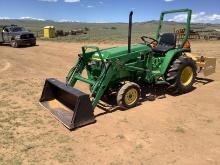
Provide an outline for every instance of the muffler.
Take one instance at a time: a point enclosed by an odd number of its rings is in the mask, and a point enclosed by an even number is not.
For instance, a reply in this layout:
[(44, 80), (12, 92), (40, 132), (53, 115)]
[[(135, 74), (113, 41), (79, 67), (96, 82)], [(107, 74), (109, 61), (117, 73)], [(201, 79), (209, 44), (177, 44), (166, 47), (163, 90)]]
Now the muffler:
[(51, 79), (46, 79), (42, 94), (39, 102), (42, 106), (48, 110), (61, 122), (69, 129), (75, 129), (75, 128), (84, 126), (90, 124), (95, 123), (95, 118), (93, 112), (94, 112), (94, 108), (92, 106), (89, 95), (62, 82), (53, 78), (49, 78)]

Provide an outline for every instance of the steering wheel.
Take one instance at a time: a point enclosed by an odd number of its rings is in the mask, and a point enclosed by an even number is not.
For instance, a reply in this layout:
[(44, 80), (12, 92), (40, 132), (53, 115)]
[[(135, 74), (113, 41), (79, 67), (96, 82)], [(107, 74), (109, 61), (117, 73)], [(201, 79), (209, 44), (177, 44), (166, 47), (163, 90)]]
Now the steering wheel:
[[(152, 47), (156, 47), (156, 46), (158, 43), (159, 42), (155, 39), (147, 36), (143, 36), (141, 37), (142, 41), (144, 41), (145, 44), (151, 46)], [(148, 39), (151, 41), (146, 40)]]

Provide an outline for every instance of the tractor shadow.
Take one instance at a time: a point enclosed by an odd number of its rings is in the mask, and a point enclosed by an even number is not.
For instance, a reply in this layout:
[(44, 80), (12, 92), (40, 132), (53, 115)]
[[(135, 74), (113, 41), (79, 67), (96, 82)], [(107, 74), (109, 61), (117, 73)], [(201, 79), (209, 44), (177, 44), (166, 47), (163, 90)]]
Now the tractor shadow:
[[(141, 88), (141, 97), (137, 106), (143, 105), (142, 104), (143, 102), (150, 101), (155, 101), (158, 99), (165, 99), (167, 95), (168, 95), (176, 97), (184, 94), (174, 94), (171, 93), (167, 90), (168, 86), (169, 85), (160, 84), (162, 85), (149, 85)], [(126, 111), (131, 109), (124, 109), (118, 106), (117, 105), (116, 98), (116, 94), (113, 94), (109, 96), (104, 96), (98, 104), (97, 107), (104, 111), (94, 116), (97, 117), (98, 117), (106, 114), (115, 112), (119, 110), (122, 111)], [(197, 77), (195, 81), (195, 84), (205, 85), (213, 82), (214, 80), (206, 78), (203, 78)], [(185, 94), (189, 93), (195, 90), (198, 87), (193, 87), (192, 90), (186, 93), (183, 93)]]
[[(142, 105), (143, 102), (148, 101), (154, 101), (157, 99), (161, 99), (166, 98), (166, 94), (168, 94), (167, 89), (168, 86), (166, 85), (150, 85), (141, 88), (141, 97), (139, 100), (139, 104), (138, 102), (137, 107)], [(121, 107), (117, 106), (116, 98), (116, 94), (113, 94), (109, 96), (104, 96), (97, 106), (99, 108), (105, 112), (98, 113), (100, 114), (95, 115), (95, 117), (98, 117), (106, 114), (115, 112), (119, 110), (122, 111), (127, 111), (131, 109), (125, 109)]]
[(11, 45), (10, 44), (0, 43), (0, 47), (11, 47)]
[(27, 48), (38, 47), (40, 45), (37, 44), (35, 45), (22, 45), (17, 48)]

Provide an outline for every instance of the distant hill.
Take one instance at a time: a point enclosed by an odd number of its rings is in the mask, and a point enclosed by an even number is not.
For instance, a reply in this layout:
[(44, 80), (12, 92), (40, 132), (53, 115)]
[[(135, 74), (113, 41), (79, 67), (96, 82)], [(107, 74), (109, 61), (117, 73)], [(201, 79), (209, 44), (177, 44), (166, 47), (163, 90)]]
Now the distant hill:
[[(93, 23), (71, 22), (56, 22), (51, 20), (39, 21), (41, 20), (18, 19), (11, 19), (7, 20), (0, 20), (0, 25), (7, 25), (14, 24), (25, 27), (27, 29), (35, 33), (39, 36), (42, 35), (42, 30), (44, 26), (55, 26), (56, 30), (61, 30), (68, 31), (76, 29), (81, 29), (86, 27), (89, 29), (88, 34), (84, 34), (80, 35), (63, 37), (52, 39), (55, 40), (78, 41), (100, 41), (98, 42), (107, 41), (127, 41), (127, 35), (128, 27), (127, 23)], [(153, 20), (145, 22), (137, 22), (133, 24), (132, 37), (134, 41), (140, 41), (140, 37), (144, 35), (150, 36), (154, 37), (158, 23), (158, 21)], [(208, 24), (196, 23), (191, 24), (191, 29), (200, 31), (202, 30), (207, 31), (209, 30), (220, 29), (220, 24)], [(179, 28), (183, 28), (183, 23), (171, 22), (165, 22), (162, 30), (165, 32), (172, 32)]]

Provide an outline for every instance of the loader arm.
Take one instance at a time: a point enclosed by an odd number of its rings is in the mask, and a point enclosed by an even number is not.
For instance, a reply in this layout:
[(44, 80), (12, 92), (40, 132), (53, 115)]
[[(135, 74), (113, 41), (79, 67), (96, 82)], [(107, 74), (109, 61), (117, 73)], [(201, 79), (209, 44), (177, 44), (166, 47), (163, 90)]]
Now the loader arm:
[[(79, 72), (74, 72), (68, 82), (68, 83), (70, 86), (74, 86), (77, 81), (81, 81), (88, 84), (92, 86), (91, 96), (93, 97), (92, 102), (92, 107), (95, 108), (98, 102), (102, 96), (114, 74), (115, 74), (114, 69), (115, 71), (115, 67), (113, 65), (109, 64), (107, 64), (106, 69), (103, 70), (100, 75), (96, 82), (87, 78), (82, 77), (79, 73)], [(85, 69), (85, 65), (81, 64), (80, 69), (81, 67), (80, 73), (81, 71)]]
[[(92, 46), (86, 46), (82, 47), (82, 56), (80, 56), (75, 68), (76, 69), (71, 70), (68, 77), (67, 84), (71, 86), (74, 86), (77, 81), (81, 81), (88, 84), (92, 87), (91, 93), (92, 99), (92, 107), (95, 108), (98, 102), (102, 96), (106, 89), (112, 77), (116, 72), (116, 65), (112, 65), (112, 62), (105, 62), (102, 57), (102, 56), (98, 47)], [(89, 78), (86, 78), (81, 75), (84, 69), (88, 66), (88, 62), (91, 60), (91, 56), (94, 52), (90, 53), (92, 52), (87, 53), (86, 51), (89, 49), (94, 49), (99, 55), (99, 57), (101, 60), (103, 68), (99, 76), (96, 81), (93, 80)]]

